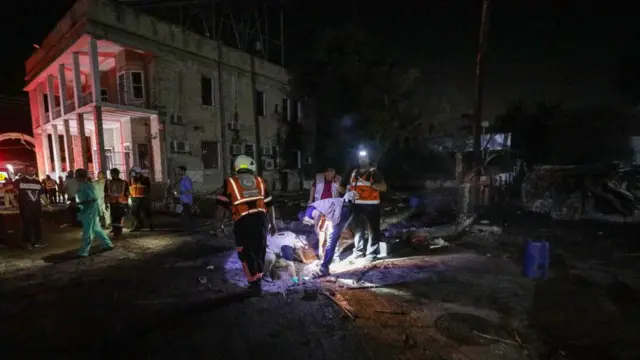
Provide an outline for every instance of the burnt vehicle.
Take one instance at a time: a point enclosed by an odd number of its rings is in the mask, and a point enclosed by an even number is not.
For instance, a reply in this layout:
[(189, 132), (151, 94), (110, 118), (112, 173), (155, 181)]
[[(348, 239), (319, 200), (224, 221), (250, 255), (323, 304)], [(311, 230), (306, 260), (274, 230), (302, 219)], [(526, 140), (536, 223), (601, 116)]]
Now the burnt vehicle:
[(635, 222), (640, 220), (640, 166), (623, 167), (619, 162), (578, 166), (536, 166), (526, 175), (521, 188), (521, 197), (525, 210), (541, 213), (548, 213), (552, 218), (562, 220), (595, 219), (620, 222)]

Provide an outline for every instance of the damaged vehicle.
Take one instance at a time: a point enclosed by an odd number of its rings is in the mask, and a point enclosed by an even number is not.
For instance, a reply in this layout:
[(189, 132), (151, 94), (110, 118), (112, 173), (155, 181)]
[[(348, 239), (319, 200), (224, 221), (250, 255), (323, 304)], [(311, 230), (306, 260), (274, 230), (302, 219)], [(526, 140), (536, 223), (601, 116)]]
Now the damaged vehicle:
[(595, 219), (614, 222), (637, 222), (640, 218), (640, 166), (623, 167), (619, 162), (578, 166), (536, 166), (526, 175), (521, 188), (521, 197), (524, 208), (529, 211), (548, 214), (554, 219), (563, 220)]

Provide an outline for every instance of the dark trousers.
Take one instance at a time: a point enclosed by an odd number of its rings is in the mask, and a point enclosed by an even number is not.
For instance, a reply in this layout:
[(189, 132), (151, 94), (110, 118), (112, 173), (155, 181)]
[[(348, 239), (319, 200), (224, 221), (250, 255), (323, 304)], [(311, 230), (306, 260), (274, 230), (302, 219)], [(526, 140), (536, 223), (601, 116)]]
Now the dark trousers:
[[(353, 207), (354, 242), (354, 255), (359, 256), (376, 257), (379, 253), (379, 244), (381, 236), (380, 225), (381, 216), (380, 205), (376, 204), (372, 205), (354, 204)], [(368, 229), (370, 231), (368, 241), (365, 242), (364, 237)]]
[(245, 275), (249, 283), (260, 281), (262, 277), (264, 266), (266, 251), (267, 226), (268, 222), (266, 213), (252, 213), (242, 217), (235, 222), (233, 230), (238, 256), (242, 263)]
[(42, 234), (41, 220), (42, 218), (42, 211), (40, 206), (29, 206), (25, 207), (20, 207), (20, 214), (22, 226), (22, 239), (25, 244), (35, 245), (41, 242)]
[(195, 231), (196, 227), (195, 219), (194, 219), (192, 211), (192, 204), (182, 203), (182, 207), (181, 220), (183, 228), (184, 231), (188, 231), (190, 232)]
[(50, 204), (57, 204), (57, 191), (54, 187), (53, 189), (47, 189), (46, 192), (48, 199)]
[(116, 237), (117, 236), (121, 235), (123, 230), (123, 223), (126, 212), (127, 204), (119, 203), (113, 203), (109, 204), (111, 225), (111, 229)]
[(148, 225), (149, 229), (153, 229), (152, 215), (151, 210), (151, 205), (149, 199), (145, 197), (140, 197), (136, 198), (131, 198), (131, 212), (134, 219), (134, 229), (140, 229), (144, 227), (146, 221), (146, 225)]
[(63, 204), (65, 203), (66, 199), (66, 195), (63, 190), (64, 189), (58, 189), (57, 196), (58, 203)]
[(340, 221), (336, 224), (333, 224), (332, 232), (328, 235), (327, 242), (324, 254), (321, 265), (321, 268), (328, 271), (329, 267), (333, 260), (337, 246), (339, 242), (342, 231), (347, 227), (349, 223), (352, 219), (352, 210), (351, 205), (344, 205), (341, 211)]

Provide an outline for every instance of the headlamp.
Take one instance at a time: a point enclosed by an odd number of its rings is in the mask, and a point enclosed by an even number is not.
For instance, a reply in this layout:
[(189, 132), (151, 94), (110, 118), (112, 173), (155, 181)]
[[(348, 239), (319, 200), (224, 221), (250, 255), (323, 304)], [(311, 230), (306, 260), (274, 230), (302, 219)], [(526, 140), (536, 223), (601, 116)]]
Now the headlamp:
[(359, 152), (359, 156), (362, 157), (363, 157), (367, 156), (367, 152), (364, 150), (360, 150)]

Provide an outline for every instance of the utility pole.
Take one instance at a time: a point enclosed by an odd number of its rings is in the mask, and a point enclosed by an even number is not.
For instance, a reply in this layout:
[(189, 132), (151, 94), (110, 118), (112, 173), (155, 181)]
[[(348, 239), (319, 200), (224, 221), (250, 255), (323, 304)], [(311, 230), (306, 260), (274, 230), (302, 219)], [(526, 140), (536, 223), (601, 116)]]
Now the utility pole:
[(483, 98), (483, 68), (487, 45), (487, 38), (489, 26), (489, 12), (490, 0), (483, 0), (479, 37), (476, 65), (476, 87), (473, 126), (473, 162), (476, 173), (473, 189), (474, 193), (473, 199), (475, 205), (479, 204), (480, 196), (480, 177), (482, 172), (483, 160), (481, 145)]

